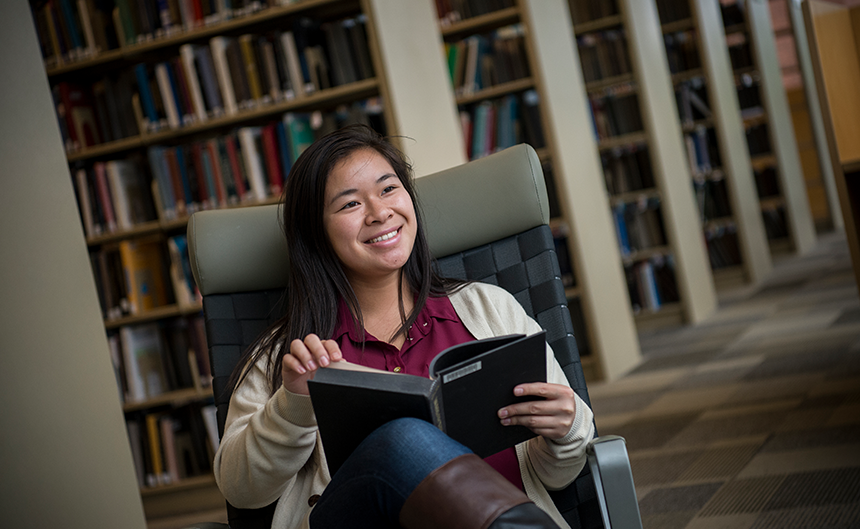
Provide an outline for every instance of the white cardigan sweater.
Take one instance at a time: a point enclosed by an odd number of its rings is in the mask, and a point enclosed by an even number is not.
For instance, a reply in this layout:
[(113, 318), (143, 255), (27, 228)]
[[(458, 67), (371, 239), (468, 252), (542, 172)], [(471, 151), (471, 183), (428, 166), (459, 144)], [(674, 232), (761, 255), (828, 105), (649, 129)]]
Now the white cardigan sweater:
[[(238, 508), (260, 508), (278, 500), (272, 527), (280, 529), (308, 529), (309, 501), (310, 496), (321, 494), (331, 479), (329, 474), (309, 397), (290, 393), (281, 387), (270, 397), (270, 385), (266, 372), (266, 359), (262, 359), (252, 367), (241, 385), (232, 395), (224, 433), (214, 461), (214, 473), (219, 488), (230, 503)], [(539, 436), (515, 447), (526, 495), (564, 528), (568, 527), (546, 491), (564, 488), (578, 475), (586, 460), (585, 449), (594, 434), (592, 411), (576, 396), (576, 414), (571, 430), (564, 438), (554, 441)], [(478, 339), (509, 334), (532, 334), (541, 330), (508, 292), (498, 287), (481, 283), (472, 283), (450, 297), (453, 307), (469, 331)], [(547, 378), (550, 382), (569, 385), (549, 346), (547, 346)]]

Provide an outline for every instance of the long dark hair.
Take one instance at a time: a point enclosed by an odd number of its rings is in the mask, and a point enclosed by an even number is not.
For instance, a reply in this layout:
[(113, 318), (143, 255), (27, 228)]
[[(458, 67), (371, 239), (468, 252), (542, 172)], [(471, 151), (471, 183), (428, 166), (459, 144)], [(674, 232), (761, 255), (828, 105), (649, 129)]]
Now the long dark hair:
[(246, 351), (233, 374), (231, 387), (241, 382), (243, 370), (264, 357), (270, 357), (267, 372), (273, 394), (281, 384), (281, 360), (288, 351), (290, 342), (313, 333), (324, 339), (330, 338), (336, 326), (339, 300), (344, 299), (352, 314), (357, 328), (364, 330), (363, 319), (358, 300), (328, 239), (323, 222), (324, 197), (328, 178), (335, 166), (358, 150), (373, 149), (389, 163), (413, 202), (417, 221), (417, 231), (412, 253), (399, 273), (416, 297), (414, 307), (410, 314), (406, 315), (400, 291), (399, 306), (402, 324), (393, 336), (405, 333), (414, 322), (429, 297), (448, 294), (463, 286), (463, 282), (440, 277), (433, 269), (432, 258), (425, 234), (411, 166), (400, 151), (385, 138), (366, 125), (350, 125), (329, 134), (316, 141), (299, 156), (292, 168), (286, 182), (281, 201), (282, 213), (281, 221), (289, 253), (289, 279), (284, 301), (285, 315), (260, 336)]

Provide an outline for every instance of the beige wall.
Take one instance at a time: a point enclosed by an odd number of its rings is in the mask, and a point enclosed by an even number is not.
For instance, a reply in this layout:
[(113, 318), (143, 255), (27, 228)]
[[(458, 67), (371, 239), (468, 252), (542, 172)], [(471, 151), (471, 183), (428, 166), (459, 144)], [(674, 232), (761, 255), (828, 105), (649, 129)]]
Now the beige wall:
[(145, 524), (122, 415), (74, 195), (27, 2), (16, 0), (1, 3), (0, 13), (0, 211), (0, 424), (0, 525), (12, 528), (144, 528)]

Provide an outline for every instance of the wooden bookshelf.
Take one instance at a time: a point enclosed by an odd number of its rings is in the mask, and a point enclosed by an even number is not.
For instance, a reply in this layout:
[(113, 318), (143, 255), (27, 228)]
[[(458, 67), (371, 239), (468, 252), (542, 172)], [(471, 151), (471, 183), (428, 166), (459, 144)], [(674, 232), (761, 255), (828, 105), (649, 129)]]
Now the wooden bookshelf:
[(828, 152), (838, 192), (845, 232), (852, 260), (856, 281), (860, 284), (860, 177), (860, 105), (855, 95), (860, 80), (860, 7), (846, 7), (816, 0), (808, 0), (803, 3), (803, 15), (815, 80), (828, 147)]
[[(211, 38), (222, 35), (234, 37), (290, 27), (300, 16), (321, 22), (358, 17), (363, 18), (373, 76), (279, 100), (258, 100), (254, 106), (241, 107), (235, 114), (210, 114), (205, 121), (182, 122), (175, 128), (163, 127), (155, 131), (141, 123), (139, 133), (117, 140), (67, 151), (73, 182), (76, 170), (119, 159), (133, 158), (139, 161), (139, 168), (148, 184), (156, 180), (145, 153), (151, 147), (174, 147), (218, 137), (234, 129), (264, 124), (292, 112), (315, 112), (324, 117), (344, 105), (373, 99), (382, 111), (378, 123), (392, 136), (412, 163), (418, 177), (466, 162), (460, 149), (462, 139), (439, 45), (438, 23), (430, 3), (393, 0), (306, 0), (288, 5), (267, 7), (188, 29), (181, 29), (150, 38), (75, 60), (45, 62), (50, 84), (70, 82), (87, 87), (113, 72), (132, 69), (137, 63), (152, 64), (179, 56), (179, 48), (186, 44), (207, 46)], [(209, 471), (166, 485), (141, 488), (147, 518), (224, 506)], [(188, 214), (167, 215), (154, 187), (156, 218), (125, 227), (88, 234), (86, 242), (93, 255), (126, 242), (154, 236), (162, 241), (185, 230)], [(127, 420), (170, 409), (206, 405), (211, 399), (211, 390), (196, 382), (193, 387), (175, 389), (154, 397), (124, 403)], [(181, 304), (170, 294), (167, 304), (135, 314), (113, 315), (104, 321), (105, 330), (110, 336), (125, 329), (200, 315), (200, 303)], [(278, 194), (268, 191), (265, 197), (220, 203), (220, 207), (246, 207), (277, 202)], [(131, 98), (137, 106), (136, 123), (141, 116), (137, 84)], [(415, 56), (419, 48), (426, 56)]]
[[(646, 239), (644, 247), (625, 248), (622, 259), (633, 306), (628, 310), (634, 314), (638, 329), (700, 321), (712, 313), (716, 306), (714, 286), (700, 228), (699, 215), (694, 201), (680, 123), (660, 25), (655, 3), (635, 0), (618, 0), (615, 4), (590, 0), (573, 0), (570, 5), (574, 20), (574, 32), (580, 43), (587, 43), (588, 36), (606, 31), (623, 31), (630, 70), (628, 77), (637, 100), (642, 126), (640, 131), (600, 137), (595, 146), (607, 162), (599, 167), (605, 177), (609, 200), (605, 204), (614, 211), (622, 204), (637, 203), (657, 204), (665, 241)], [(615, 190), (615, 167), (616, 154), (626, 149), (638, 153), (644, 151), (648, 156), (637, 162), (640, 170), (648, 173), (653, 182), (638, 190), (638, 182), (631, 182), (633, 190)], [(630, 230), (626, 209), (624, 220), (616, 223), (618, 234), (607, 239), (625, 247), (624, 232)], [(665, 29), (676, 31), (688, 30), (693, 24), (692, 20), (678, 20)], [(680, 72), (674, 79), (678, 83), (688, 78), (702, 75), (701, 71)], [(609, 83), (609, 79), (589, 82), (588, 87), (602, 88), (601, 83)], [(653, 275), (659, 272), (663, 287), (658, 287)], [(664, 297), (647, 294), (663, 288)], [(588, 17), (601, 9), (604, 14), (598, 18)], [(634, 212), (632, 219), (641, 214)], [(593, 113), (594, 120), (601, 119)]]
[[(770, 230), (768, 241), (772, 254), (784, 252), (787, 247), (800, 254), (807, 252), (815, 243), (815, 230), (811, 215), (791, 118), (782, 79), (770, 16), (768, 2), (760, 0), (745, 2), (737, 2), (733, 0), (720, 0), (727, 43), (737, 51), (745, 49), (751, 64), (736, 64), (735, 72), (737, 81), (751, 90), (757, 90), (760, 109), (755, 117), (745, 119), (744, 127), (749, 136), (756, 128), (766, 130), (770, 149), (751, 152), (753, 168), (757, 171), (771, 167), (776, 173), (780, 194), (784, 199), (784, 204), (779, 206), (780, 224), (784, 218), (784, 229)], [(766, 228), (769, 221), (765, 219)]]
[[(487, 87), (470, 95), (460, 95), (451, 100), (452, 108), (459, 111), (484, 101), (532, 90), (537, 94), (541, 130), (546, 146), (537, 145), (541, 160), (551, 172), (560, 210), (550, 223), (556, 233), (565, 238), (572, 265), (562, 267), (571, 269), (575, 277), (566, 294), (571, 304), (572, 318), (583, 318), (585, 338), (577, 336), (585, 373), (589, 380), (616, 378), (638, 363), (640, 352), (631, 313), (628, 308), (626, 287), (617, 246), (604, 244), (613, 236), (612, 222), (605, 205), (605, 190), (600, 177), (600, 161), (590, 129), (581, 125), (588, 122), (586, 85), (583, 81), (575, 48), (569, 9), (565, 0), (515, 0), (511, 7), (468, 19), (440, 24), (439, 33), (449, 46), (475, 35), (487, 34), (512, 25), (521, 27), (530, 76), (526, 78)], [(588, 88), (602, 90), (630, 79), (621, 77)], [(606, 263), (618, 263), (614, 268)]]
[[(704, 235), (709, 245), (710, 263), (714, 273), (714, 283), (718, 289), (734, 287), (739, 283), (756, 284), (768, 276), (772, 268), (761, 212), (757, 203), (752, 163), (743, 136), (744, 127), (767, 122), (763, 111), (747, 116), (742, 123), (725, 35), (717, 3), (711, 0), (677, 0), (660, 4), (666, 11), (661, 14), (663, 35), (671, 35), (679, 31), (688, 37), (688, 46), (697, 67), (671, 75), (677, 93), (696, 91), (710, 111), (710, 116), (697, 114), (692, 104), (678, 110), (685, 141), (696, 144), (697, 150), (688, 153), (691, 177), (706, 200), (721, 185), (724, 191), (710, 199), (717, 201), (716, 207), (723, 212), (720, 219), (707, 218), (704, 210), (700, 216)], [(714, 154), (719, 158), (718, 166), (710, 159)], [(701, 150), (710, 150), (714, 153), (702, 155)]]

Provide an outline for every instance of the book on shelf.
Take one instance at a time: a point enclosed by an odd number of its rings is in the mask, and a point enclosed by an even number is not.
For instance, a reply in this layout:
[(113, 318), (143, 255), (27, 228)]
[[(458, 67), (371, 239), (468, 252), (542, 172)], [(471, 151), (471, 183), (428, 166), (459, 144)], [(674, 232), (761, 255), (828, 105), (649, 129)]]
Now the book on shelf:
[(152, 398), (162, 394), (169, 390), (168, 381), (163, 359), (165, 348), (161, 332), (157, 323), (146, 323), (146, 324), (126, 326), (121, 327), (119, 333), (123, 356), (123, 364), (127, 382), (129, 402), (137, 402)]
[(698, 51), (696, 31), (691, 30), (680, 31), (664, 34), (663, 39), (670, 73), (675, 74), (690, 71), (701, 67), (701, 60)]
[(615, 0), (572, 0), (568, 2), (570, 7), (572, 20), (575, 25), (602, 19), (615, 15), (619, 13), (617, 4)]
[(157, 410), (131, 413), (126, 417), (126, 426), (138, 483), (141, 488), (151, 488), (180, 482), (184, 479), (203, 474), (211, 470), (211, 458), (214, 452), (210, 447), (211, 441), (207, 432), (206, 418), (208, 405), (196, 403), (191, 403), (168, 410), (161, 409)]
[(655, 184), (647, 145), (630, 144), (601, 152), (602, 166), (607, 189), (610, 195), (613, 195), (654, 188)]
[(588, 83), (632, 73), (632, 66), (629, 58), (628, 45), (625, 31), (621, 29), (613, 29), (604, 31), (587, 33), (576, 38), (584, 82)]
[(471, 36), (459, 41), (446, 43), (445, 47), (450, 76), (456, 95), (467, 96), (486, 88), (528, 77), (530, 71), (525, 51), (524, 30), (522, 24), (514, 24), (483, 34)]
[(495, 99), (485, 100), (466, 106), (460, 110), (460, 121), (465, 143), (464, 149), (469, 159), (476, 159), (519, 143), (528, 143), (537, 149), (544, 147), (545, 143), (539, 114), (537, 93), (533, 89), (518, 93), (506, 95)]
[(692, 17), (689, 0), (656, 0), (658, 15), (662, 24), (666, 24), (672, 22), (689, 19)]
[(193, 277), (190, 263), (186, 235), (177, 235), (167, 239), (167, 243), (170, 259), (170, 275), (175, 299), (179, 305), (187, 307), (197, 305), (201, 300), (201, 296)]
[(742, 264), (742, 258), (740, 254), (736, 225), (731, 225), (721, 226), (711, 229), (706, 229), (705, 234), (706, 244), (712, 269), (716, 270), (723, 268)]
[(318, 371), (308, 385), (329, 469), (333, 475), (359, 444), (378, 427), (396, 418), (413, 417), (426, 420), (483, 458), (536, 436), (533, 432), (522, 426), (503, 426), (497, 414), (501, 407), (531, 399), (513, 396), (514, 387), (521, 383), (546, 381), (546, 354), (545, 331), (530, 336), (513, 335), (469, 342), (451, 347), (438, 354), (430, 364), (430, 378), (377, 370), (345, 362), (338, 362)]
[(634, 203), (620, 202), (612, 208), (613, 217), (620, 250), (624, 257), (634, 252), (665, 245), (666, 241), (660, 206), (660, 201), (658, 197), (643, 197)]
[(130, 313), (130, 305), (128, 300), (127, 289), (120, 255), (117, 247), (106, 247), (90, 253), (90, 259), (96, 283), (103, 318), (107, 320), (117, 319)]
[(165, 270), (165, 262), (162, 247), (163, 243), (159, 235), (134, 239), (126, 239), (119, 242), (118, 247), (124, 274), (129, 305), (131, 314), (140, 314), (149, 310), (168, 304), (169, 300)]
[(677, 302), (679, 298), (675, 276), (674, 257), (670, 255), (660, 255), (625, 266), (625, 273), (632, 307), (635, 312), (646, 310), (657, 311), (665, 304)]

